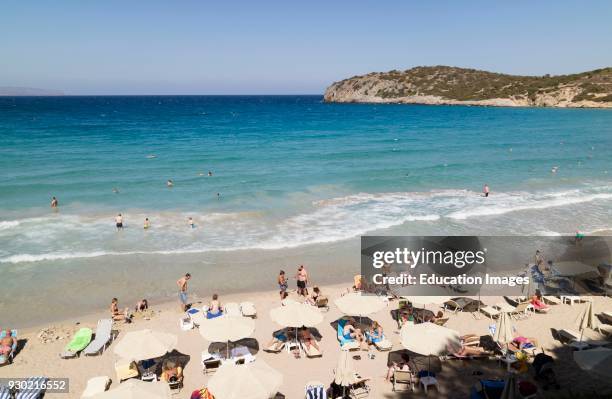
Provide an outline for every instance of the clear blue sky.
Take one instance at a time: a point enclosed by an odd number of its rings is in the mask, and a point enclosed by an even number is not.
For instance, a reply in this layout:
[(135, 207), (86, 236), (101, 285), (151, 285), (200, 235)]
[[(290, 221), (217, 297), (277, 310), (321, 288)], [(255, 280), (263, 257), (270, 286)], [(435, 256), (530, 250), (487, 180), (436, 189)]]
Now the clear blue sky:
[(273, 1), (259, 0), (237, 1), (174, 0), (113, 1), (55, 1), (4, 1), (0, 7), (0, 86), (21, 86), (63, 90), (69, 94), (266, 94), (321, 93), (329, 83), (355, 74), (438, 64), (469, 67), (516, 74), (570, 73), (612, 65), (612, 1), (472, 1), (346, 0)]

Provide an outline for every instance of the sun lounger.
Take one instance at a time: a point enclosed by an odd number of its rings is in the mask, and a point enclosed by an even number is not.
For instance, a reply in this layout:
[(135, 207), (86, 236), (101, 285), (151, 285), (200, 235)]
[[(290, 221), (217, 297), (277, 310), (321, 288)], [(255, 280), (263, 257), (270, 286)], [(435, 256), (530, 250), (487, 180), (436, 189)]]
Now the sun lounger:
[(545, 302), (551, 305), (557, 305), (562, 304), (562, 301), (558, 298), (555, 296), (543, 296), (542, 298), (544, 301)]
[(306, 384), (305, 391), (305, 399), (327, 399), (327, 392), (324, 384), (318, 381), (311, 381)]
[(309, 358), (322, 357), (322, 352), (313, 345), (307, 346), (304, 342), (300, 341), (300, 343), (302, 350), (306, 356), (307, 357)]
[(83, 351), (83, 355), (92, 355), (101, 354), (112, 340), (113, 339), (112, 326), (113, 322), (112, 319), (102, 319), (98, 321), (95, 335), (93, 340), (89, 344)]
[(500, 311), (490, 306), (480, 307), (480, 311), (489, 317), (491, 320), (496, 317), (501, 313)]
[(264, 352), (273, 353), (280, 353), (285, 346), (285, 342), (279, 341), (272, 343), (271, 345), (266, 348), (263, 349)]
[(41, 389), (40, 387), (45, 385), (48, 379), (49, 378), (40, 376), (38, 377), (32, 377), (28, 378), (24, 384), (28, 388), (19, 390), (15, 395), (15, 399), (37, 399), (41, 398), (44, 393), (45, 389)]
[(246, 317), (256, 318), (257, 316), (257, 312), (255, 306), (252, 302), (242, 302), (240, 305), (240, 310), (243, 316)]
[(337, 330), (337, 338), (340, 343), (341, 349), (348, 350), (359, 350), (359, 344), (356, 340), (352, 339), (345, 338), (343, 332), (346, 324), (346, 320), (339, 320)]
[(379, 341), (373, 343), (377, 350), (382, 351), (389, 351), (391, 350), (393, 346), (392, 342), (387, 339), (383, 337), (383, 339)]
[(84, 391), (81, 396), (82, 399), (89, 398), (101, 393), (105, 392), (109, 387), (111, 383), (111, 379), (107, 376), (97, 376), (99, 377), (94, 377), (88, 380), (86, 387)]
[(392, 381), (393, 386), (392, 391), (394, 392), (398, 392), (397, 385), (402, 384), (406, 384), (411, 391), (414, 391), (414, 384), (413, 375), (411, 371), (403, 370), (396, 370), (393, 372)]
[(138, 377), (139, 373), (136, 363), (132, 361), (120, 360), (115, 363), (115, 370), (117, 377), (117, 381), (121, 382), (128, 379)]
[(315, 305), (316, 303), (317, 308), (326, 310), (327, 312), (329, 309), (329, 301), (327, 297), (323, 296), (319, 296), (317, 299)]
[(612, 324), (612, 311), (605, 311), (600, 314), (600, 316), (604, 322), (609, 323), (607, 324)]
[(449, 318), (442, 318), (440, 319), (436, 319), (433, 323), (439, 326), (443, 326), (448, 322)]
[(202, 351), (202, 365), (204, 374), (210, 374), (216, 372), (221, 365), (221, 359), (217, 357), (213, 356), (206, 351)]
[(65, 359), (74, 358), (90, 344), (93, 332), (90, 328), (82, 328), (78, 330), (70, 342), (66, 346), (63, 353), (60, 354), (61, 359)]
[(189, 315), (185, 315), (179, 319), (179, 326), (182, 331), (188, 331), (194, 328), (194, 323), (190, 316)]
[(532, 304), (528, 302), (522, 302), (524, 303), (520, 303), (509, 312), (510, 316), (514, 317), (516, 320), (525, 318), (530, 316), (530, 312), (534, 313), (534, 308)]
[(225, 314), (228, 316), (232, 316), (237, 317), (242, 316), (241, 309), (240, 311), (240, 306), (236, 303), (230, 302), (225, 305)]
[(569, 342), (574, 341), (578, 341), (582, 338), (580, 333), (573, 330), (567, 329), (561, 329), (556, 332), (558, 333), (559, 337)]
[(367, 378), (361, 377), (358, 373), (354, 373), (354, 382), (348, 387), (349, 391), (349, 397), (353, 399), (358, 399), (363, 398), (368, 396), (370, 392), (370, 388), (366, 382), (370, 380)]

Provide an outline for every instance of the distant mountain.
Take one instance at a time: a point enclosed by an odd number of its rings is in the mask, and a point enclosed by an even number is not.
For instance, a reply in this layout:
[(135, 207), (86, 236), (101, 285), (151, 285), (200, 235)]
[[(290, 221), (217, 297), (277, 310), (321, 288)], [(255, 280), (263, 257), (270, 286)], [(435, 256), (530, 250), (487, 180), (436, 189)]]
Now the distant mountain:
[(554, 76), (517, 76), (463, 68), (444, 66), (423, 66), (401, 71), (375, 72), (360, 76), (356, 76), (334, 83), (326, 89), (324, 97), (326, 102), (354, 103), (398, 103), (421, 104), (455, 104), (491, 106), (516, 106), (608, 108), (612, 107), (612, 67), (575, 74)]
[(50, 90), (34, 88), (20, 87), (0, 87), (0, 96), (62, 96), (65, 94), (61, 91), (55, 90)]

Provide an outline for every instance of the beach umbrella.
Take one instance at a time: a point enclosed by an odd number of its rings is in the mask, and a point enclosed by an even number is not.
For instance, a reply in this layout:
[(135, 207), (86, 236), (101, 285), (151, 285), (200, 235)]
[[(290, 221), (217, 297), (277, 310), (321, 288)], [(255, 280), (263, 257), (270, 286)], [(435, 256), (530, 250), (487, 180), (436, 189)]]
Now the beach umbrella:
[(349, 386), (355, 382), (355, 373), (353, 367), (350, 351), (346, 350), (341, 350), (337, 365), (334, 371), (334, 381), (336, 384), (344, 387)]
[(512, 330), (511, 319), (510, 315), (506, 312), (501, 312), (496, 323), (495, 328), (495, 332), (493, 336), (494, 341), (501, 343), (510, 343), (513, 339), (513, 335)]
[(93, 396), (92, 399), (140, 399), (144, 398), (151, 399), (168, 399), (172, 397), (170, 388), (168, 384), (163, 382), (147, 382), (136, 379), (130, 379), (115, 388), (105, 392)]
[(583, 333), (585, 329), (589, 328), (593, 329), (597, 329), (599, 325), (598, 321), (593, 311), (593, 305), (592, 301), (587, 301), (584, 309), (579, 316), (578, 321), (578, 325), (581, 333), (580, 342), (582, 342)]
[(411, 324), (406, 324), (402, 327), (400, 332), (401, 336), (401, 342), (404, 348), (410, 351), (427, 356), (433, 355), (438, 356), (448, 352), (450, 347), (453, 351), (461, 348), (461, 340), (458, 332), (449, 328), (441, 326), (427, 322), (429, 323)]
[(349, 293), (335, 300), (334, 302), (341, 312), (346, 315), (363, 317), (375, 313), (385, 308), (388, 304), (381, 298), (374, 295), (366, 295), (358, 293)]
[(114, 353), (122, 359), (137, 361), (150, 359), (160, 357), (173, 350), (177, 344), (177, 336), (172, 334), (154, 331), (147, 329), (125, 333), (127, 334), (114, 346)]
[(275, 396), (283, 382), (283, 375), (279, 372), (260, 359), (254, 362), (245, 365), (225, 364), (220, 367), (208, 382), (208, 388), (212, 395), (217, 399), (267, 399)]
[(428, 305), (442, 305), (453, 298), (450, 296), (402, 296), (399, 298), (406, 299), (414, 305), (415, 304), (423, 305), (424, 307)]
[[(433, 323), (428, 322), (419, 324), (407, 324), (402, 327), (400, 331), (401, 339), (401, 344), (408, 350), (426, 356), (438, 356), (451, 351), (455, 351), (461, 349), (461, 340), (458, 332), (449, 328), (437, 325)], [(428, 371), (430, 371), (431, 363), (428, 362)]]
[(602, 347), (585, 350), (574, 351), (573, 354), (574, 359), (580, 368), (598, 375), (609, 380), (612, 379), (612, 349)]
[(504, 388), (501, 395), (500, 399), (518, 399), (519, 397), (517, 390), (517, 387), (515, 373), (508, 373)]
[(304, 326), (305, 327), (313, 327), (323, 321), (323, 316), (317, 308), (308, 304), (292, 303), (288, 303), (284, 306), (281, 306), (270, 310), (270, 316), (273, 321), (284, 327), (292, 327), (296, 328)]
[(229, 357), (229, 341), (238, 341), (238, 340), (249, 337), (253, 332), (255, 328), (255, 323), (253, 319), (240, 316), (230, 316), (225, 315), (214, 318), (202, 320), (199, 326), (199, 331), (202, 337), (207, 340), (213, 342), (227, 342), (226, 357)]

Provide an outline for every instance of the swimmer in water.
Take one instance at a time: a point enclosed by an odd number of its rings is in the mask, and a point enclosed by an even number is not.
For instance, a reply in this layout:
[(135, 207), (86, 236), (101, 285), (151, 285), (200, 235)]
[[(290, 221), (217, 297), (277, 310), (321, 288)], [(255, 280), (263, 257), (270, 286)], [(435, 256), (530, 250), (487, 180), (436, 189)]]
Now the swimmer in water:
[(144, 228), (145, 230), (150, 228), (150, 222), (148, 218), (145, 218), (144, 223)]
[(123, 218), (121, 214), (120, 213), (116, 216), (115, 220), (116, 222), (116, 226), (117, 230), (119, 230), (123, 229)]
[(211, 177), (213, 176), (212, 170), (211, 172), (209, 169), (208, 174), (208, 176)]
[(220, 194), (218, 191), (217, 196), (217, 198), (220, 199)]
[(195, 225), (193, 220), (192, 217), (189, 217), (188, 219), (188, 223), (191, 228), (195, 228)]
[(169, 187), (173, 187), (174, 184), (172, 180), (170, 178), (167, 182), (167, 186)]
[(51, 208), (56, 209), (57, 209), (59, 204), (57, 198), (54, 196), (53, 196), (50, 204)]
[(489, 195), (490, 189), (489, 191), (489, 187), (486, 183), (483, 188), (483, 193), (484, 197), (488, 197)]
[(553, 166), (551, 170), (551, 173), (555, 173), (557, 172), (559, 167), (557, 166)]
[(115, 187), (112, 189), (113, 193), (118, 194), (119, 192), (119, 190)]

